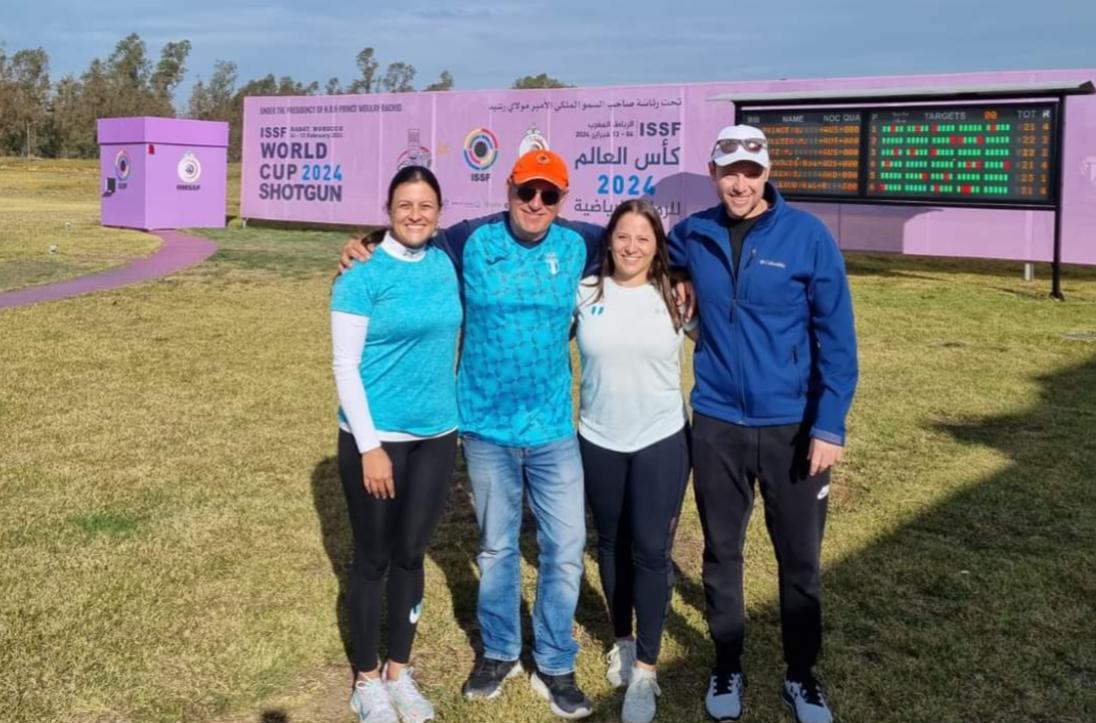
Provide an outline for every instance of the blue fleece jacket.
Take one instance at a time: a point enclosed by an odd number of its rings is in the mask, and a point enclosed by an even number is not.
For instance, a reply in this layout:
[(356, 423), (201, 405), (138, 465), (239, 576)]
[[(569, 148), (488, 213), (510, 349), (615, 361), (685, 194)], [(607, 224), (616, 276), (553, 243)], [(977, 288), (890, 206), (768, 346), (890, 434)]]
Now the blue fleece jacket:
[(670, 233), (671, 262), (689, 271), (698, 297), (700, 335), (694, 358), (695, 385), (690, 400), (695, 411), (729, 423), (762, 426), (810, 422), (812, 437), (844, 445), (845, 423), (857, 383), (858, 367), (853, 312), (843, 258), (835, 241), (819, 218), (788, 205), (770, 183), (764, 194), (770, 205), (745, 237), (737, 278), (732, 273), (728, 218), (722, 204), (694, 214), (677, 224)]

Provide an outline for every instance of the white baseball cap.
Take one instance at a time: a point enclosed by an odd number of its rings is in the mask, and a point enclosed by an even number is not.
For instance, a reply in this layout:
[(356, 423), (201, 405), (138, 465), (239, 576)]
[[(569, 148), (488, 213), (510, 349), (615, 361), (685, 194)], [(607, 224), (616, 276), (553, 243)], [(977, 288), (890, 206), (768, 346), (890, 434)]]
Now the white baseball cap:
[(711, 156), (711, 161), (719, 166), (727, 166), (738, 161), (750, 161), (766, 169), (770, 167), (770, 160), (767, 150), (767, 140), (763, 132), (756, 127), (745, 125), (725, 126), (719, 133), (713, 145)]

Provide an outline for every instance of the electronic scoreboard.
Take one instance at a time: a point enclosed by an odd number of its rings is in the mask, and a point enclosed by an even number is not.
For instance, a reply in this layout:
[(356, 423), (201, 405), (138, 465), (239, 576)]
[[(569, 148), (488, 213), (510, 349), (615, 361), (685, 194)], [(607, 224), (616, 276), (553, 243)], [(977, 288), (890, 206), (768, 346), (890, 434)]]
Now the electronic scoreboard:
[(829, 195), (854, 197), (860, 194), (860, 159), (862, 112), (858, 110), (828, 110), (818, 111), (791, 110), (779, 111), (745, 112), (741, 122), (760, 128), (766, 135), (772, 165), (771, 179), (785, 195)]
[(739, 122), (760, 127), (768, 137), (773, 182), (789, 199), (876, 202), (886, 201), (978, 205), (1054, 206), (1056, 194), (1059, 104), (1053, 102), (1009, 103), (872, 106), (820, 108), (741, 109)]

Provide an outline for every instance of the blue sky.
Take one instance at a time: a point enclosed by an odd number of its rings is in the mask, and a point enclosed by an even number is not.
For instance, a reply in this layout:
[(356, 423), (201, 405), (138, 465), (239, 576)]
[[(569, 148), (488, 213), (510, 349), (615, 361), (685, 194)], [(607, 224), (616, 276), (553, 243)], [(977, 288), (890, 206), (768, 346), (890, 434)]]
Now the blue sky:
[(116, 0), (96, 4), (72, 0), (9, 0), (0, 17), (0, 40), (9, 52), (40, 45), (50, 53), (52, 78), (82, 71), (93, 57), (107, 57), (117, 41), (132, 31), (141, 34), (154, 58), (166, 41), (188, 39), (193, 43), (186, 81), (175, 101), (184, 106), (191, 85), (199, 76), (208, 78), (217, 59), (237, 62), (241, 82), (270, 73), (323, 83), (335, 75), (345, 84), (356, 74), (354, 57), (362, 47), (373, 46), (382, 65), (400, 59), (417, 67), (416, 86), (422, 87), (448, 68), (460, 89), (505, 88), (521, 75), (546, 72), (575, 86), (1044, 68), (1096, 68), (1096, 0), (896, 0), (709, 2), (635, 0), (629, 3), (472, 1), (459, 3), (406, 0), (396, 3), (345, 2), (291, 3), (278, 0), (155, 2)]

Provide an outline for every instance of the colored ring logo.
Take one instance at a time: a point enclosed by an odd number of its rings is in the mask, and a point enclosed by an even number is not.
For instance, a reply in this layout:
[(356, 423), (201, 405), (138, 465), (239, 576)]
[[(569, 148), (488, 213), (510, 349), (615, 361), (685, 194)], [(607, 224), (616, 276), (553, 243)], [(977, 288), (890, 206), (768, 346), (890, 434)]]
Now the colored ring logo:
[(477, 128), (468, 133), (464, 141), (463, 155), (466, 162), (471, 168), (477, 171), (484, 171), (490, 168), (497, 160), (499, 143), (497, 138), (493, 132), (485, 128)]
[(193, 153), (187, 152), (181, 159), (177, 167), (178, 176), (183, 183), (190, 184), (196, 183), (199, 179), (202, 171), (200, 162)]
[(115, 178), (119, 181), (126, 181), (130, 175), (132, 168), (131, 162), (127, 152), (122, 150), (117, 153), (114, 162), (114, 172)]

